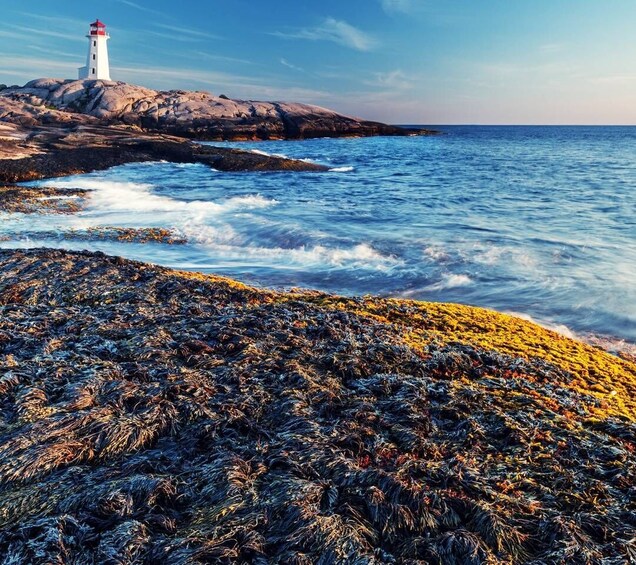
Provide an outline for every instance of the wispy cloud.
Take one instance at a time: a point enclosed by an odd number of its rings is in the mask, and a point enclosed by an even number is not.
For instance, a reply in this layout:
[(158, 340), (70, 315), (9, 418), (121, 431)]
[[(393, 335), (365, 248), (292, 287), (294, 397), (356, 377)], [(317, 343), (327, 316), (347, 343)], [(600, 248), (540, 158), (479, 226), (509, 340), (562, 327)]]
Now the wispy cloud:
[(124, 80), (134, 84), (147, 81), (147, 85), (153, 88), (173, 89), (178, 88), (211, 88), (217, 93), (225, 91), (229, 95), (246, 99), (265, 100), (291, 100), (303, 102), (328, 99), (333, 95), (325, 91), (294, 87), (283, 84), (268, 84), (264, 78), (258, 78), (219, 72), (180, 68), (160, 67), (116, 67), (111, 69), (111, 73), (116, 80)]
[(397, 12), (406, 13), (410, 12), (412, 9), (414, 0), (380, 0), (380, 2), (384, 11), (390, 14), (397, 13)]
[(305, 70), (304, 69), (289, 62), (284, 58), (280, 58), (280, 63), (284, 66), (290, 69), (301, 72), (305, 72)]
[(45, 36), (72, 41), (76, 41), (85, 42), (85, 38), (80, 34), (65, 33), (43, 29), (38, 29), (29, 27), (14, 25), (9, 25), (10, 28), (19, 32), (22, 32), (22, 38), (26, 39), (34, 36)]
[(18, 11), (13, 13), (29, 18), (53, 24), (58, 28), (70, 29), (80, 27), (83, 29), (84, 27), (88, 28), (88, 20), (83, 20), (67, 17), (46, 15), (32, 12)]
[(45, 53), (50, 56), (54, 56), (53, 55), (61, 57), (70, 58), (80, 61), (85, 58), (85, 54), (79, 51), (76, 53), (65, 52), (56, 50), (53, 50), (49, 48), (31, 44), (26, 47), (31, 50), (40, 52)]
[(206, 32), (189, 28), (181, 27), (167, 24), (155, 23), (154, 26), (172, 32), (174, 32), (175, 36), (186, 36), (195, 38), (206, 39), (222, 39), (220, 36)]
[(166, 16), (163, 12), (144, 6), (136, 2), (129, 0), (114, 0), (119, 3), (138, 10), (144, 12), (162, 16)]
[(274, 32), (273, 35), (285, 38), (312, 40), (330, 41), (347, 47), (361, 51), (371, 51), (378, 43), (372, 36), (344, 21), (331, 18), (326, 18), (320, 25), (310, 28), (302, 28), (285, 32)]
[(58, 59), (48, 59), (40, 57), (31, 57), (19, 55), (4, 55), (0, 57), (0, 73), (10, 74), (19, 79), (27, 81), (40, 77), (44, 77), (75, 78), (79, 64), (68, 62), (63, 62)]
[(203, 51), (197, 51), (184, 56), (188, 58), (193, 59), (193, 58), (200, 59), (216, 61), (242, 64), (253, 65), (256, 64), (252, 61), (245, 59), (238, 58), (220, 55), (212, 53), (208, 53)]
[(152, 31), (150, 30), (145, 32), (150, 35), (175, 42), (190, 43), (195, 43), (204, 41), (204, 39), (199, 37), (185, 36), (187, 35), (180, 34), (162, 33), (164, 32)]
[(404, 90), (412, 87), (413, 83), (402, 70), (397, 69), (389, 72), (379, 72), (374, 74), (374, 81), (367, 81), (366, 84), (373, 86), (377, 86), (391, 90)]
[(29, 34), (22, 33), (14, 31), (0, 30), (0, 38), (16, 39), (23, 40), (30, 36), (29, 35)]

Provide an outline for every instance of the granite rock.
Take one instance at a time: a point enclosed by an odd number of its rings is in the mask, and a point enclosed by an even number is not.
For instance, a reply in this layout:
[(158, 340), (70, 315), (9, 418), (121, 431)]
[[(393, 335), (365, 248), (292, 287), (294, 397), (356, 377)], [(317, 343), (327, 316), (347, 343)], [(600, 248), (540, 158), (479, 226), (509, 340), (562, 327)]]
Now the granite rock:
[(87, 124), (136, 126), (150, 132), (157, 132), (198, 139), (298, 139), (302, 138), (383, 135), (408, 135), (430, 133), (424, 130), (411, 130), (346, 116), (318, 106), (296, 103), (235, 100), (205, 92), (176, 90), (160, 91), (121, 82), (98, 80), (68, 80), (45, 78), (31, 81), (22, 87), (10, 87), (0, 91), (0, 120), (25, 125), (82, 123)]

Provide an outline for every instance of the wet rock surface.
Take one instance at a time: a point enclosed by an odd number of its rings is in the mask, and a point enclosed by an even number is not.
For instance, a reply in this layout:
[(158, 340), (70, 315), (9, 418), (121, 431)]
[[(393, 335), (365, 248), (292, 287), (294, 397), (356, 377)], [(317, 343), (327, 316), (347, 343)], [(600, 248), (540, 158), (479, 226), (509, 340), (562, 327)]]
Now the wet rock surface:
[(0, 186), (0, 212), (31, 214), (75, 214), (83, 208), (88, 191), (83, 189), (63, 189), (52, 187), (34, 187)]
[(312, 105), (283, 102), (265, 102), (234, 100), (206, 92), (170, 91), (158, 91), (121, 82), (93, 80), (36, 79), (22, 87), (0, 90), (0, 120), (31, 127), (38, 125), (133, 125), (150, 132), (165, 133), (182, 137), (213, 140), (290, 139), (325, 137), (386, 135), (423, 135), (433, 133), (427, 130), (412, 130), (342, 115), (328, 109)]
[(634, 560), (636, 437), (634, 401), (635, 365), (520, 320), (474, 308), (393, 300), (342, 298), (311, 292), (281, 293), (259, 290), (222, 278), (175, 271), (94, 253), (35, 250), (0, 252), (0, 554), (9, 563), (624, 563)]
[(174, 230), (163, 228), (129, 228), (104, 226), (81, 229), (75, 229), (52, 231), (23, 231), (11, 236), (15, 239), (22, 239), (44, 241), (50, 240), (62, 243), (66, 241), (84, 241), (88, 242), (111, 241), (142, 244), (151, 243), (159, 243), (169, 245), (183, 245), (187, 243), (186, 239)]
[(68, 175), (100, 170), (127, 163), (165, 160), (178, 163), (201, 163), (222, 171), (326, 171), (328, 167), (318, 164), (220, 147), (207, 146), (170, 136), (143, 133), (124, 127), (89, 126), (67, 127), (50, 127), (20, 128), (14, 133), (23, 137), (18, 150), (15, 142), (11, 142), (11, 149), (20, 153), (20, 158), (8, 157), (0, 159), (0, 183), (13, 183)]

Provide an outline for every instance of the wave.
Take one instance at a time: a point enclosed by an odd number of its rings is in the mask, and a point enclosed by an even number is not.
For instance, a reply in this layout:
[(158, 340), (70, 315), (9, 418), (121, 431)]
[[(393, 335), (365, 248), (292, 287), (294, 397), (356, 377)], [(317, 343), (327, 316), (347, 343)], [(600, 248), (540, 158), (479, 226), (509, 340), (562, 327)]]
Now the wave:
[(304, 162), (311, 163), (317, 163), (316, 159), (307, 158), (303, 158), (290, 156), (286, 154), (280, 153), (269, 153), (261, 150), (255, 149), (249, 149), (248, 152), (259, 155), (264, 156), (270, 157), (274, 157), (286, 159), (291, 159)]
[[(470, 244), (453, 246), (449, 248), (438, 244), (428, 244), (423, 250), (424, 256), (434, 262), (444, 264), (452, 263), (461, 264), (478, 264), (486, 267), (505, 266), (511, 268), (515, 267), (524, 270), (538, 270), (541, 266), (539, 260), (534, 254), (524, 249), (505, 245), (498, 245), (480, 242)], [(552, 256), (555, 263), (562, 259), (556, 256)]]
[(189, 225), (178, 232), (192, 242), (201, 245), (218, 257), (233, 261), (250, 261), (269, 266), (284, 266), (323, 267), (351, 269), (365, 269), (387, 271), (403, 263), (399, 258), (382, 254), (367, 243), (362, 243), (346, 248), (317, 245), (305, 245), (294, 248), (268, 247), (246, 243), (243, 237), (231, 229), (197, 225)]
[(636, 356), (636, 344), (630, 342), (624, 339), (606, 335), (597, 334), (589, 332), (577, 332), (565, 325), (553, 322), (535, 318), (527, 314), (514, 311), (506, 311), (505, 313), (512, 316), (531, 322), (565, 337), (576, 340), (601, 349), (613, 354), (622, 353), (626, 353), (632, 356)]
[(249, 152), (255, 154), (263, 156), (281, 158), (288, 159), (291, 158), (284, 154), (280, 153), (269, 153), (261, 150), (255, 149), (250, 149)]
[(565, 337), (572, 339), (581, 339), (569, 328), (563, 324), (559, 324), (543, 320), (536, 319), (529, 315), (524, 313), (513, 311), (506, 311), (505, 314), (512, 316), (531, 322)]
[(214, 202), (198, 200), (190, 201), (179, 200), (153, 193), (153, 184), (128, 182), (120, 182), (98, 179), (76, 179), (65, 181), (55, 180), (45, 181), (42, 186), (54, 186), (62, 188), (80, 188), (87, 189), (92, 191), (88, 204), (90, 209), (102, 211), (139, 212), (175, 212), (195, 214), (212, 214), (216, 215), (237, 210), (261, 209), (276, 205), (278, 201), (266, 198), (258, 194), (232, 197), (222, 202)]
[(352, 166), (343, 166), (341, 167), (330, 168), (329, 170), (331, 172), (351, 172), (355, 170), (356, 169)]
[(423, 288), (424, 291), (437, 291), (457, 288), (469, 286), (474, 282), (468, 275), (462, 274), (444, 274), (442, 280), (438, 282)]
[(37, 199), (40, 200), (45, 201), (56, 200), (77, 200), (81, 198), (80, 196), (74, 195), (52, 195), (48, 196), (42, 196)]
[(448, 262), (451, 258), (447, 251), (443, 247), (439, 246), (429, 246), (424, 249), (424, 254), (435, 262), (444, 263)]
[(534, 269), (538, 267), (538, 262), (530, 253), (506, 246), (488, 246), (485, 248), (477, 251), (472, 255), (472, 259), (476, 262), (485, 265), (490, 266), (502, 263), (513, 263), (519, 267), (530, 269)]

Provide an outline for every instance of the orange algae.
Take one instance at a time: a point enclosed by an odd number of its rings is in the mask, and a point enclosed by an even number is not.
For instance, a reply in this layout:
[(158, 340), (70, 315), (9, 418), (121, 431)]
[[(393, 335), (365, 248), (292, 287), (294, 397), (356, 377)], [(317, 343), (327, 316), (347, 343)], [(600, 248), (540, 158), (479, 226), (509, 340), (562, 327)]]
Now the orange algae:
[(568, 382), (560, 381), (556, 384), (598, 399), (599, 406), (589, 404), (587, 408), (591, 417), (616, 416), (636, 421), (636, 363), (610, 354), (600, 349), (567, 337), (528, 321), (491, 310), (466, 305), (368, 297), (356, 299), (309, 293), (302, 297), (325, 307), (338, 309), (369, 317), (375, 320), (400, 326), (406, 343), (423, 356), (428, 355), (427, 346), (434, 344), (441, 346), (452, 344), (461, 344), (529, 360), (538, 359), (545, 361), (571, 374), (573, 378)]

